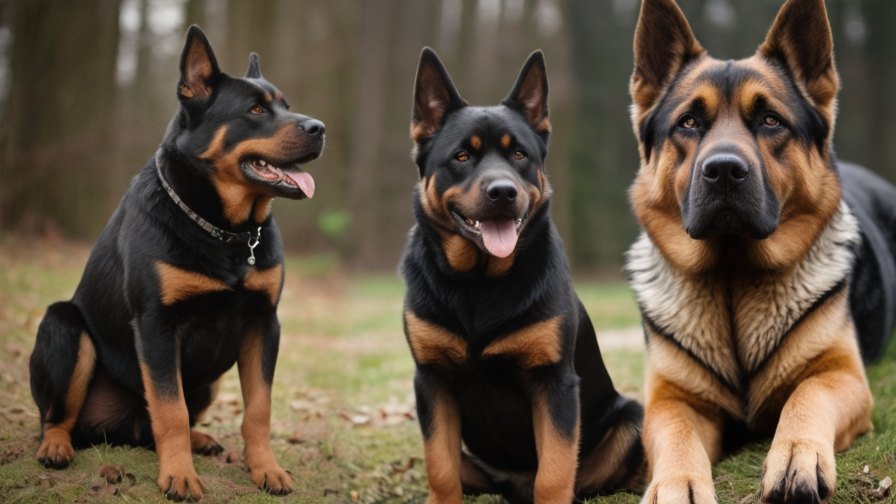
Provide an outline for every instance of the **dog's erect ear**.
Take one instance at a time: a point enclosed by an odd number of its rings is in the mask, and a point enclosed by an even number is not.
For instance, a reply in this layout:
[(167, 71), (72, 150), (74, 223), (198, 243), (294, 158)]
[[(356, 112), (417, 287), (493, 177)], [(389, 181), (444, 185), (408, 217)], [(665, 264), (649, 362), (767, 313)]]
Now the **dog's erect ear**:
[(639, 18), (635, 32), (634, 43), (634, 70), (631, 78), (630, 89), (634, 105), (643, 112), (653, 106), (665, 87), (678, 73), (686, 63), (703, 55), (705, 51), (696, 39), (683, 13), (673, 0), (642, 0)]
[(441, 127), (445, 116), (454, 111), (467, 105), (466, 101), (461, 98), (445, 68), (434, 51), (428, 47), (424, 47), (421, 54), (416, 76), (411, 131), (411, 137), (417, 144), (433, 136)]
[(257, 79), (262, 78), (260, 67), (260, 60), (258, 54), (252, 51), (249, 56), (249, 65), (246, 73), (244, 77)]
[(192, 25), (188, 30), (185, 44), (180, 63), (180, 81), (178, 87), (178, 94), (179, 98), (188, 100), (198, 98), (205, 98), (212, 94), (213, 89), (221, 73), (217, 61), (207, 37), (197, 25)]
[(798, 83), (800, 83), (816, 106), (825, 109), (830, 107), (832, 111), (839, 83), (833, 57), (833, 40), (824, 2), (823, 0), (787, 0), (780, 10), (765, 40), (757, 51), (764, 57), (777, 60), (785, 64)]
[(502, 104), (522, 113), (531, 127), (542, 136), (547, 136), (551, 130), (548, 114), (547, 100), (548, 96), (548, 84), (544, 56), (541, 50), (536, 50), (529, 57), (524, 64), (514, 86)]

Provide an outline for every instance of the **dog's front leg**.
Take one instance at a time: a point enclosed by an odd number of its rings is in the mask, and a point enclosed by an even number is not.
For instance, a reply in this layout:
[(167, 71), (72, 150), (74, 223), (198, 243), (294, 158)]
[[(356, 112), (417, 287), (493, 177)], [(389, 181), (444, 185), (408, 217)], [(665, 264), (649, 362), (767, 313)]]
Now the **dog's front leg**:
[(461, 419), (456, 399), (452, 394), (431, 371), (418, 368), (415, 378), (415, 389), (418, 417), (424, 440), (424, 459), (429, 489), (428, 504), (460, 503), (462, 499)]
[(159, 476), (157, 482), (160, 490), (171, 500), (198, 500), (202, 498), (204, 489), (193, 465), (192, 459), (189, 415), (184, 396), (180, 368), (180, 347), (178, 338), (162, 336), (162, 331), (141, 330), (139, 334), (154, 334), (152, 341), (142, 341), (137, 345), (145, 396), (157, 454), (159, 459)]
[(826, 351), (812, 361), (804, 376), (783, 407), (774, 439), (766, 459), (761, 487), (762, 501), (772, 503), (799, 502), (828, 502), (835, 488), (836, 474), (834, 452), (847, 449), (857, 436), (872, 429), (871, 416), (872, 399), (859, 355), (854, 336), (850, 336), (837, 346)]
[(270, 443), (271, 399), (271, 387), (278, 350), (279, 338), (279, 324), (275, 321), (269, 329), (250, 332), (243, 342), (238, 360), (238, 368), (245, 408), (245, 412), (241, 429), (245, 447), (245, 460), (251, 479), (258, 488), (271, 493), (281, 495), (290, 493), (293, 489), (293, 481), (288, 472), (281, 468), (274, 457)]
[(573, 501), (578, 461), (578, 451), (580, 430), (579, 399), (579, 392), (576, 375), (569, 374), (539, 385), (532, 398), (532, 418), (538, 464), (534, 485), (534, 502), (538, 504), (557, 503), (567, 504)]
[(647, 383), (647, 399), (643, 440), (652, 476), (651, 482), (641, 503), (716, 503), (711, 470), (712, 464), (720, 457), (722, 417), (718, 410), (699, 402), (695, 395), (681, 388), (660, 376), (651, 373)]

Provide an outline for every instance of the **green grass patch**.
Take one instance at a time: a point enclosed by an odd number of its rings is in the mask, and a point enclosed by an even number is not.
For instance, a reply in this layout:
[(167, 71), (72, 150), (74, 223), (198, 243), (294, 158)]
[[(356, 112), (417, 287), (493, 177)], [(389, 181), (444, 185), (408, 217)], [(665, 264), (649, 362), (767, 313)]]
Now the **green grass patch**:
[(625, 328), (640, 325), (640, 314), (632, 292), (627, 284), (623, 282), (602, 283), (581, 281), (576, 281), (575, 286), (578, 294), (598, 331), (605, 329)]
[[(242, 402), (236, 369), (225, 374), (217, 400), (200, 428), (215, 437), (228, 451), (217, 457), (193, 457), (207, 490), (205, 502), (395, 503), (425, 502), (426, 486), (419, 429), (413, 417), (412, 381), (414, 366), (402, 331), (401, 315), (404, 286), (397, 274), (350, 276), (342, 270), (335, 256), (290, 257), (286, 265), (288, 278), (280, 308), (282, 339), (273, 392), (272, 446), (282, 465), (291, 470), (297, 483), (296, 491), (285, 499), (268, 496), (256, 491), (240, 461)], [(0, 243), (0, 382), (0, 499), (4, 502), (56, 502), (121, 500), (145, 502), (166, 502), (155, 486), (158, 464), (154, 453), (145, 449), (100, 446), (78, 451), (73, 466), (65, 470), (47, 470), (36, 463), (38, 420), (28, 386), (27, 359), (46, 304), (71, 297), (86, 260), (87, 248), (71, 246), (35, 246), (27, 251)], [(891, 345), (887, 358), (867, 371), (876, 399), (874, 417), (875, 431), (859, 440), (852, 449), (838, 456), (839, 482), (835, 503), (870, 502), (864, 492), (878, 479), (896, 473), (896, 345)], [(577, 291), (590, 314), (600, 336), (610, 333), (610, 344), (602, 343), (603, 357), (618, 389), (626, 394), (640, 398), (645, 364), (642, 349), (627, 338), (642, 339), (637, 308), (627, 284), (576, 280)], [(754, 445), (723, 461), (714, 471), (721, 503), (754, 502), (767, 443)], [(103, 466), (120, 467), (130, 477), (110, 490), (98, 476)], [(621, 493), (596, 499), (592, 503), (637, 503), (638, 495)], [(464, 499), (467, 503), (484, 504), (502, 502), (493, 496)]]

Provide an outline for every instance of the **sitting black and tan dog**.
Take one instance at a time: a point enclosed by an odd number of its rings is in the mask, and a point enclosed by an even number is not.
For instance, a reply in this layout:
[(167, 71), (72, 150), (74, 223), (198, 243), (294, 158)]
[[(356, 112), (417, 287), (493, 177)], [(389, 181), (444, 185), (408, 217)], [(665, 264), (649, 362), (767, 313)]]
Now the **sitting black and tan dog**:
[(549, 132), (546, 71), (541, 51), (527, 60), (510, 94), (497, 107), (469, 107), (459, 94), (433, 50), (423, 50), (417, 72), (412, 127), (413, 157), (421, 175), (413, 197), (417, 224), (411, 232), (401, 267), (407, 286), (404, 314), (405, 333), (416, 365), (415, 388), (419, 420), (423, 436), (430, 503), (461, 502), (463, 493), (500, 493), (513, 502), (569, 502), (574, 498), (619, 488), (638, 480), (643, 457), (639, 436), (643, 410), (639, 404), (618, 394), (603, 363), (590, 319), (574, 292), (563, 247), (548, 211), (551, 192), (545, 169)]
[(860, 435), (870, 430), (872, 399), (862, 362), (876, 358), (893, 329), (896, 310), (896, 188), (867, 170), (836, 160), (831, 148), (838, 82), (825, 6), (822, 0), (787, 0), (755, 55), (738, 61), (713, 59), (697, 42), (683, 14), (672, 0), (643, 0), (635, 40), (635, 68), (631, 83), (633, 121), (643, 163), (631, 191), (634, 211), (645, 232), (629, 251), (627, 268), (642, 311), (649, 352), (644, 443), (652, 477), (644, 503), (714, 502), (711, 467), (725, 452), (747, 440), (772, 437), (759, 492), (763, 502), (828, 502), (837, 484), (834, 452), (845, 450)]
[(212, 438), (191, 428), (212, 401), (220, 376), (237, 362), (245, 405), (242, 433), (245, 443), (245, 460), (252, 482), (269, 493), (283, 494), (292, 491), (293, 479), (275, 460), (270, 444), (271, 386), (277, 356), (280, 331), (276, 310), (284, 277), (282, 243), (270, 211), (273, 197), (297, 199), (314, 196), (314, 180), (298, 166), (320, 156), (324, 143), (324, 124), (291, 111), (281, 92), (261, 76), (257, 54), (252, 54), (245, 78), (233, 78), (221, 72), (205, 35), (195, 26), (189, 29), (180, 67), (181, 75), (177, 93), (180, 104), (156, 155), (136, 177), (97, 242), (72, 300), (51, 305), (40, 325), (30, 367), (32, 393), (40, 413), (42, 439), (36, 458), (47, 467), (65, 468), (74, 457), (74, 448), (102, 442), (154, 446), (159, 458), (158, 488), (173, 500), (202, 498), (204, 490), (192, 463), (191, 452), (214, 453), (222, 449)]

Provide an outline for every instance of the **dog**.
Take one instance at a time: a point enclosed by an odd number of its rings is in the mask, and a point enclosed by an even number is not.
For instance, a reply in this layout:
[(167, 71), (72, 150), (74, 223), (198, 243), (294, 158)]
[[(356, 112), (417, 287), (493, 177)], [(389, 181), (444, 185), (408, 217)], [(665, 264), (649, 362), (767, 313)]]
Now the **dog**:
[(648, 344), (644, 444), (652, 478), (642, 502), (715, 502), (711, 465), (744, 441), (772, 437), (758, 491), (763, 502), (829, 502), (836, 485), (835, 451), (846, 450), (856, 438), (871, 429), (872, 398), (862, 362), (876, 359), (893, 329), (896, 310), (896, 188), (864, 168), (836, 160), (831, 147), (839, 82), (833, 57), (831, 33), (823, 0), (786, 0), (758, 51), (747, 59), (722, 61), (710, 57), (698, 42), (674, 0), (643, 0), (634, 39), (634, 70), (630, 83), (634, 131), (639, 143), (641, 167), (629, 192), (634, 212), (644, 231), (627, 254), (627, 271), (640, 308)]
[(212, 47), (199, 27), (191, 26), (180, 61), (179, 106), (154, 158), (139, 171), (94, 247), (72, 300), (50, 304), (40, 325), (30, 363), (32, 395), (39, 409), (42, 437), (36, 459), (46, 467), (63, 468), (71, 463), (75, 448), (103, 442), (155, 447), (159, 458), (158, 488), (173, 500), (199, 500), (204, 489), (192, 463), (191, 452), (213, 454), (223, 450), (213, 438), (191, 428), (213, 401), (221, 375), (237, 362), (245, 407), (241, 431), (245, 442), (245, 460), (252, 482), (267, 492), (284, 495), (293, 489), (292, 477), (276, 462), (270, 444), (271, 386), (277, 356), (280, 330), (276, 310), (284, 279), (282, 242), (270, 210), (273, 197), (300, 199), (314, 196), (314, 179), (299, 166), (321, 155), (326, 129), (321, 121), (292, 112), (280, 91), (261, 76), (258, 54), (252, 53), (245, 78), (230, 77), (220, 71)]
[(525, 63), (509, 95), (496, 107), (470, 107), (460, 96), (441, 61), (430, 48), (423, 49), (416, 77), (411, 134), (414, 145), (412, 156), (420, 173), (412, 201), (417, 224), (412, 228), (400, 267), (407, 286), (403, 317), (405, 334), (416, 366), (414, 384), (419, 422), (423, 437), (430, 503), (461, 502), (463, 494), (499, 493), (512, 502), (570, 502), (575, 496), (585, 496), (626, 486), (637, 480), (643, 459), (640, 437), (643, 407), (617, 392), (602, 360), (591, 321), (573, 289), (562, 244), (549, 213), (551, 189), (544, 167), (551, 126), (548, 118), (546, 69), (542, 53), (536, 50)]

